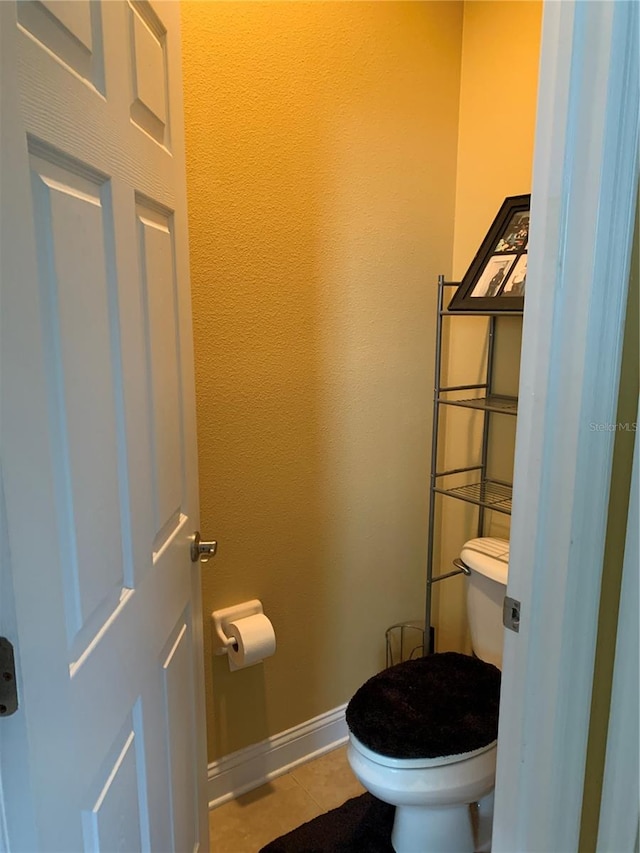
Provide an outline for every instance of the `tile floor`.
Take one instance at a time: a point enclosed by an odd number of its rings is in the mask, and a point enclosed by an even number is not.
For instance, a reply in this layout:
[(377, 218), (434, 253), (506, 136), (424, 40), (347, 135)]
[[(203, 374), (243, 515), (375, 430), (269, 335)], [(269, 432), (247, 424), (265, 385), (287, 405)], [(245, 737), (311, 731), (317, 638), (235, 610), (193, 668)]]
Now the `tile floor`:
[(350, 798), (365, 792), (348, 765), (345, 745), (312, 761), (210, 812), (211, 853), (256, 853), (270, 841), (323, 813), (337, 807)]

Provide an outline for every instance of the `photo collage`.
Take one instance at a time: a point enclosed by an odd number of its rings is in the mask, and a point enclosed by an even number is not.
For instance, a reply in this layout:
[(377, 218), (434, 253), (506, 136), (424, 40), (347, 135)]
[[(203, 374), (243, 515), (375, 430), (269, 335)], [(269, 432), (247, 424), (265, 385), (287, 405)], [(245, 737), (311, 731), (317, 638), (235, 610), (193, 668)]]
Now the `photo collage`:
[(497, 243), (478, 280), (469, 296), (490, 298), (498, 296), (511, 297), (524, 297), (527, 269), (527, 251), (530, 211), (514, 213)]

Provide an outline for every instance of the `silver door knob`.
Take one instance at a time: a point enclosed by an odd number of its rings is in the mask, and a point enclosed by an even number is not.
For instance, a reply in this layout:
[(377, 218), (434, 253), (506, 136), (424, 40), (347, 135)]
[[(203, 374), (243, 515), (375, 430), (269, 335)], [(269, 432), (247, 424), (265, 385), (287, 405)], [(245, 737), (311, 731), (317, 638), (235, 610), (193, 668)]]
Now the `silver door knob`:
[(217, 551), (217, 541), (202, 541), (200, 535), (199, 531), (196, 531), (193, 538), (190, 549), (191, 557), (192, 562), (200, 562), (205, 563), (215, 555)]

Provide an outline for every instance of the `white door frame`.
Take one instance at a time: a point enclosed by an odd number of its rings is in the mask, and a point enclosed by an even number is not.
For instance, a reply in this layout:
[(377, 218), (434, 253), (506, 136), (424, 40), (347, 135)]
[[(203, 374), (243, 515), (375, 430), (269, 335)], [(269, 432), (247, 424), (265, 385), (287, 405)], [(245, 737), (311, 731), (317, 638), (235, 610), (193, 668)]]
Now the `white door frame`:
[(637, 839), (639, 817), (639, 796), (638, 761), (640, 746), (638, 721), (640, 717), (639, 686), (640, 655), (639, 650), (638, 603), (640, 595), (638, 566), (640, 562), (639, 533), (640, 502), (639, 498), (640, 482), (640, 436), (636, 431), (632, 480), (631, 485), (619, 612), (606, 757), (597, 848), (602, 853), (633, 850)]
[(620, 361), (638, 178), (638, 7), (637, 3), (568, 1), (545, 3), (532, 198), (532, 225), (520, 382), (508, 595), (523, 602), (519, 634), (505, 631), (505, 640), (493, 846), (494, 853), (578, 850), (601, 580), (614, 435), (608, 426), (616, 421)]

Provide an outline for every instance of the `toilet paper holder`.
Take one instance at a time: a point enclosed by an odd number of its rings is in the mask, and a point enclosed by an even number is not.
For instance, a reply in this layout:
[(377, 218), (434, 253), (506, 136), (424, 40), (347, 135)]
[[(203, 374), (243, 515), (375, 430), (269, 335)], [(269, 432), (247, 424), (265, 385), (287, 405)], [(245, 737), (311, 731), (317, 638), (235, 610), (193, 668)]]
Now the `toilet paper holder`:
[(216, 646), (215, 655), (225, 655), (228, 651), (229, 647), (236, 645), (236, 637), (228, 635), (229, 623), (254, 615), (264, 613), (262, 602), (256, 599), (244, 602), (240, 604), (219, 610), (213, 611), (211, 615), (214, 627), (214, 643)]

